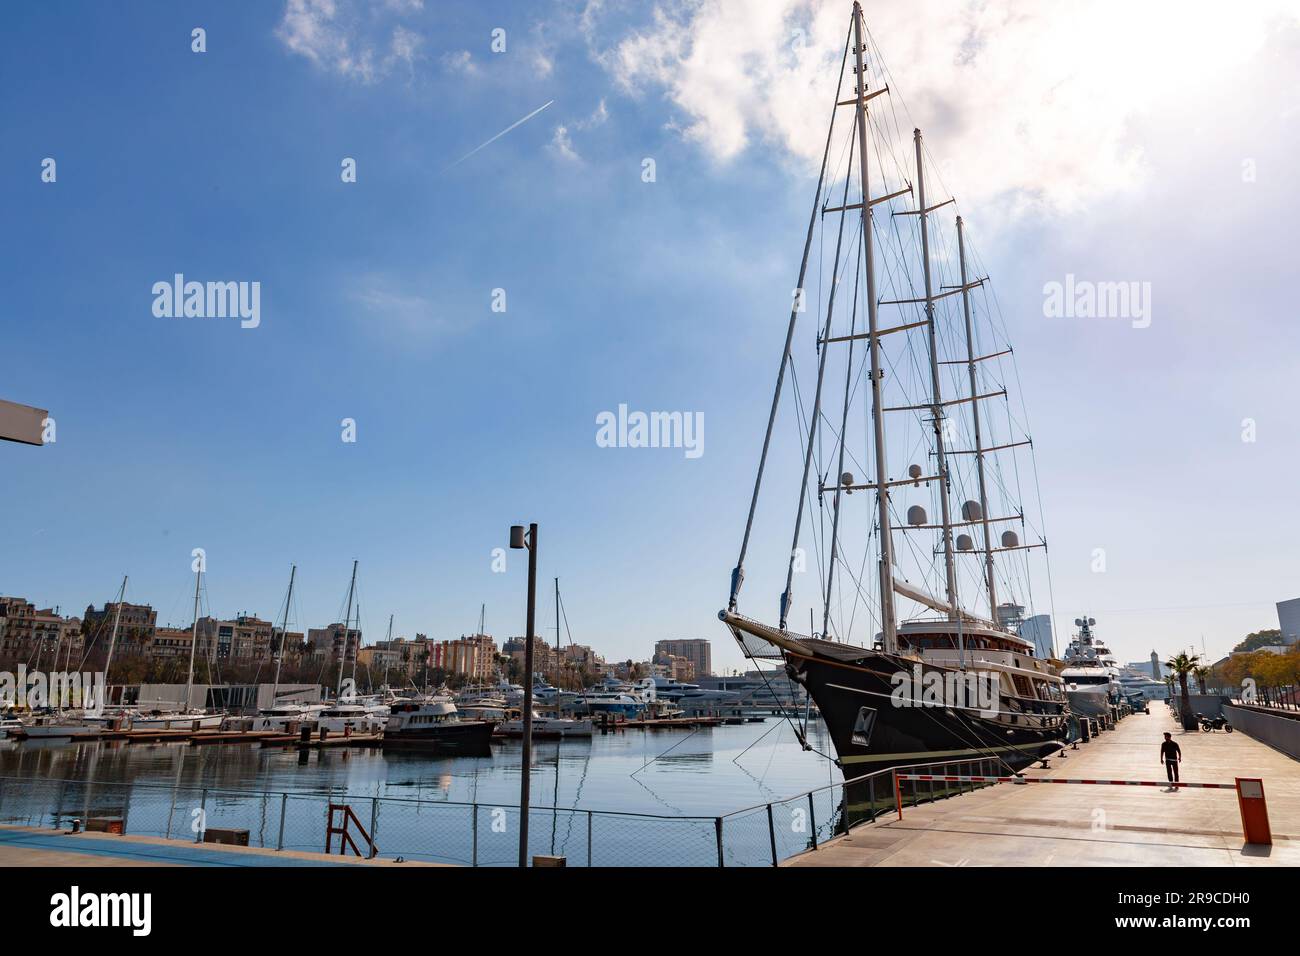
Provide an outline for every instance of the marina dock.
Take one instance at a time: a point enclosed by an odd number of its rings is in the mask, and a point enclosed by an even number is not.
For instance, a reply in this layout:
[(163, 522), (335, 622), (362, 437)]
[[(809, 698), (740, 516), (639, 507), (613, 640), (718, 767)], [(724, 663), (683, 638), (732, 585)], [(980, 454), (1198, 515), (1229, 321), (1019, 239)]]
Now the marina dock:
[(259, 848), (130, 835), (109, 835), (91, 832), (71, 833), (28, 827), (0, 826), (0, 866), (67, 867), (213, 866), (218, 867), (349, 866), (438, 866), (442, 864), (377, 858), (371, 859), (311, 852)]
[(1149, 714), (1135, 714), (1092, 741), (1049, 761), (1050, 769), (1025, 770), (1026, 777), (1143, 781), (1164, 781), (1165, 772), (1157, 757), (1164, 732), (1171, 732), (1183, 751), (1182, 781), (1232, 784), (1237, 777), (1262, 777), (1273, 838), (1273, 846), (1245, 845), (1237, 796), (1233, 791), (1142, 786), (999, 784), (914, 807), (904, 804), (901, 821), (892, 811), (812, 850), (786, 860), (782, 866), (1163, 866), (1300, 866), (1300, 763), (1243, 733), (1181, 731), (1168, 707), (1153, 703)]

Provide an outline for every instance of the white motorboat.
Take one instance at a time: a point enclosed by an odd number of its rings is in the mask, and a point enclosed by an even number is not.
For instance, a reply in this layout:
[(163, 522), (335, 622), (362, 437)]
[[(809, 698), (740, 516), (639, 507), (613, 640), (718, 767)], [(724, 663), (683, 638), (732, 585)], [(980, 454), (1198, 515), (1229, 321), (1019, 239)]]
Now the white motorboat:
[(464, 702), (457, 701), (457, 711), (466, 719), (484, 720), (499, 723), (507, 719), (508, 704), (504, 697), (478, 696)]
[(312, 724), (327, 705), (317, 703), (313, 704), (298, 702), (286, 702), (260, 710), (254, 722), (254, 729), (284, 732), (295, 732), (303, 724)]
[[(591, 737), (593, 733), (593, 721), (589, 718), (576, 719), (544, 716), (534, 712), (532, 723), (532, 734), (534, 738), (547, 738), (560, 739), (574, 737)], [(512, 737), (522, 737), (524, 732), (524, 721), (517, 711), (512, 716), (499, 724), (496, 729), (497, 734)]]
[(315, 720), (316, 731), (324, 730), (331, 734), (375, 734), (383, 730), (386, 719), (375, 715), (364, 704), (341, 702), (320, 711)]

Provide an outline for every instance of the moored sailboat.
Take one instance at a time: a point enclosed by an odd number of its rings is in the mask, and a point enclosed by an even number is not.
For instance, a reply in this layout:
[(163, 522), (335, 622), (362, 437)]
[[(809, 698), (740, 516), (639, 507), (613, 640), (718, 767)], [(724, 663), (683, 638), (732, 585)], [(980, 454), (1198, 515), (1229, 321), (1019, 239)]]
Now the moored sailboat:
[[(750, 509), (723, 620), (750, 658), (782, 661), (790, 678), (807, 689), (828, 727), (845, 778), (928, 760), (990, 759), (1013, 770), (1057, 750), (1066, 732), (1066, 708), (1059, 677), (999, 615), (999, 595), (1033, 606), (1032, 552), (1045, 554), (1046, 542), (1016, 497), (1018, 466), (1003, 471), (1000, 460), (1031, 444), (1009, 407), (1003, 367), (1011, 348), (999, 340), (985, 278), (972, 278), (964, 222), (958, 215), (948, 229), (934, 214), (955, 201), (927, 198), (927, 175), (932, 169), (918, 128), (905, 151), (892, 104), (874, 115), (878, 97), (889, 97), (887, 75), (855, 2), (841, 63), (840, 77)], [(777, 624), (742, 615), (737, 604), (786, 374), (795, 390), (802, 462), (792, 543), (785, 554)], [(801, 636), (789, 628), (795, 576), (814, 567), (802, 540), (806, 518), (816, 550), (821, 629)], [(819, 316), (809, 361), (816, 364), (812, 399), (798, 391), (795, 327), (805, 309)], [(839, 215), (829, 275), (822, 282), (807, 274), (818, 221)], [(867, 406), (865, 438), (855, 445), (850, 417), (856, 403)], [(865, 518), (846, 507), (855, 492), (865, 492), (875, 506)], [(834, 409), (825, 385), (842, 369), (843, 407)], [(999, 435), (985, 403), (1003, 400), (1006, 432)], [(849, 106), (853, 127), (837, 142), (836, 115)], [(864, 557), (854, 561), (847, 552), (853, 540), (867, 541)], [(870, 475), (859, 480), (847, 467), (857, 465)]]

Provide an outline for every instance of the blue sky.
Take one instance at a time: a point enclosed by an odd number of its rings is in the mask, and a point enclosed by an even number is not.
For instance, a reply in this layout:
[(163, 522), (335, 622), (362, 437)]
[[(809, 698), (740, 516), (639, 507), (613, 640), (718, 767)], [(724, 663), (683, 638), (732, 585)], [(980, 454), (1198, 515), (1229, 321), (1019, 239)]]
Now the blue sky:
[[(823, 125), (825, 98), (734, 50), (743, 79), (699, 67), (728, 4), (665, 5), (659, 15), (610, 3), (378, 3), (316, 3), (36, 5), (11, 8), (0, 44), (5, 361), (0, 397), (50, 408), (58, 442), (43, 448), (0, 445), (0, 481), (6, 498), (0, 591), (76, 612), (110, 598), (126, 572), (132, 599), (154, 603), (163, 622), (189, 623), (190, 549), (207, 550), (210, 610), (275, 615), (293, 562), (299, 566), (299, 628), (339, 619), (353, 557), (360, 560), (362, 626), (373, 641), (394, 613), (396, 634), (453, 637), (472, 629), (485, 602), (489, 632), (501, 638), (523, 631), (524, 559), (491, 573), (510, 523), (541, 523), (542, 620), (550, 621), (549, 578), (560, 575), (574, 638), (614, 658), (645, 658), (658, 637), (710, 637), (721, 665), (741, 664), (714, 615), (726, 600), (813, 188), (801, 131)], [(913, 37), (887, 31), (902, 14), (885, 4), (875, 36), (933, 149), (952, 170), (1015, 343), (1039, 460), (1059, 625), (1088, 610), (1125, 661), (1202, 642), (1217, 657), (1248, 631), (1277, 624), (1271, 602), (1298, 595), (1296, 506), (1294, 227), (1300, 204), (1291, 170), (1300, 135), (1296, 22), (1261, 6), (1249, 37), (1197, 35), (1142, 69), (1132, 101), (1099, 95), (1101, 118), (1041, 98), (1061, 84), (1036, 60), (1008, 80), (1042, 123), (1003, 166), (992, 133), (961, 113), (968, 90), (905, 56)], [(1042, 317), (1042, 284), (1068, 274), (1153, 282), (1153, 325)], [(179, 271), (191, 279), (260, 281), (262, 323), (154, 317), (150, 287)], [(619, 406), (703, 412), (706, 451), (597, 448), (595, 416)], [(847, 18), (847, 4), (756, 3), (751, 43), (764, 32)], [(1142, 34), (1113, 4), (1096, 4), (1097, 30)], [(996, 34), (971, 57), (994, 78), (1008, 58)], [(1217, 52), (1219, 70), (1170, 94), (1171, 81)], [(1060, 29), (1051, 6), (1006, 43)], [(460, 164), (457, 159), (549, 100), (549, 108)], [(770, 616), (777, 589), (745, 591), (749, 607)], [(57, 159), (57, 183), (40, 182), (42, 158)], [(190, 52), (193, 27), (207, 29), (207, 53)], [(342, 158), (357, 160), (358, 182), (340, 182)], [(357, 442), (341, 442), (341, 419), (357, 420)], [(506, 53), (491, 52), (492, 29), (506, 29)], [(1242, 419), (1256, 419), (1258, 441), (1241, 441)], [(1107, 549), (1106, 573), (1090, 570), (1094, 548)], [(1071, 74), (1085, 88), (1124, 81)], [(655, 158), (656, 182), (641, 181), (643, 158)], [(506, 290), (507, 312), (490, 310), (495, 288)]]

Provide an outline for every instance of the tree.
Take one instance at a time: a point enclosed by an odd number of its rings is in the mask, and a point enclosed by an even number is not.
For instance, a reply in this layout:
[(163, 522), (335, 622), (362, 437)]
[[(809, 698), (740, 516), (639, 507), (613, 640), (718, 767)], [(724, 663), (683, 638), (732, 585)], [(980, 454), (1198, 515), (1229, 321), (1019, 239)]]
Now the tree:
[(1280, 629), (1265, 629), (1248, 634), (1246, 638), (1234, 648), (1234, 652), (1246, 652), (1255, 651), (1262, 647), (1269, 646), (1279, 646), (1284, 644)]
[(1202, 665), (1194, 667), (1193, 674), (1198, 684), (1200, 692), (1203, 696), (1208, 693), (1207, 686), (1207, 679), (1212, 672), (1210, 667)]
[(1180, 690), (1180, 702), (1181, 720), (1184, 730), (1196, 730), (1196, 723), (1190, 709), (1188, 682), (1188, 675), (1193, 673), (1199, 664), (1199, 655), (1182, 652), (1166, 661), (1166, 666), (1170, 668), (1178, 682)]

